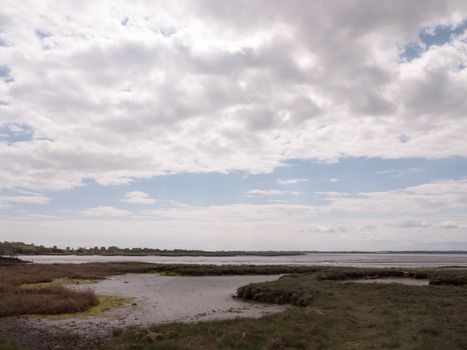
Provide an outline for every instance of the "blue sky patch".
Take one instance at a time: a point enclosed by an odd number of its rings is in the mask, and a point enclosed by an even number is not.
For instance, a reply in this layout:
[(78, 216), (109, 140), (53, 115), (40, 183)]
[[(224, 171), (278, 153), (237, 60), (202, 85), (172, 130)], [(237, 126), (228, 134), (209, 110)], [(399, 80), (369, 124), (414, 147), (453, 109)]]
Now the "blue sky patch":
[[(361, 192), (383, 192), (397, 190), (442, 180), (458, 180), (467, 176), (467, 159), (454, 157), (436, 160), (421, 158), (400, 159), (360, 158), (347, 158), (335, 163), (327, 163), (304, 161), (289, 161), (286, 166), (275, 169), (271, 174), (249, 175), (242, 172), (194, 174), (189, 173), (161, 176), (117, 186), (103, 186), (89, 180), (82, 186), (65, 191), (45, 193), (53, 199), (49, 205), (38, 206), (15, 204), (11, 211), (35, 208), (38, 212), (51, 213), (55, 215), (76, 216), (81, 211), (89, 207), (110, 206), (133, 211), (149, 209), (158, 209), (171, 207), (179, 203), (192, 206), (203, 207), (214, 205), (227, 205), (240, 203), (259, 204), (284, 203), (306, 205), (320, 205), (324, 204), (322, 192), (343, 193), (350, 197), (358, 197)], [(122, 202), (125, 193), (134, 191), (144, 192), (158, 201), (152, 205)], [(282, 191), (275, 195), (253, 196), (247, 195), (251, 190), (270, 191)], [(15, 191), (3, 192), (12, 195)], [(23, 134), (15, 137), (27, 137)]]
[(51, 36), (53, 35), (49, 33), (41, 30), (40, 29), (36, 29), (34, 33), (35, 33), (37, 37), (41, 40)]
[(413, 42), (406, 45), (403, 49), (401, 56), (404, 60), (410, 61), (415, 58), (419, 57), (427, 50), (434, 45), (442, 45), (450, 41), (454, 37), (461, 34), (466, 30), (467, 26), (467, 19), (459, 25), (454, 27), (454, 26), (439, 25), (432, 29), (428, 28), (423, 29), (419, 33), (419, 39), (417, 42)]
[(20, 123), (10, 123), (6, 124), (0, 125), (0, 142), (5, 142), (9, 144), (20, 142), (29, 141), (32, 139), (34, 132), (32, 128), (26, 124)]
[(9, 67), (5, 66), (0, 66), (0, 79), (1, 79), (7, 83), (13, 82), (14, 80), (12, 76), (11, 75), (11, 71)]

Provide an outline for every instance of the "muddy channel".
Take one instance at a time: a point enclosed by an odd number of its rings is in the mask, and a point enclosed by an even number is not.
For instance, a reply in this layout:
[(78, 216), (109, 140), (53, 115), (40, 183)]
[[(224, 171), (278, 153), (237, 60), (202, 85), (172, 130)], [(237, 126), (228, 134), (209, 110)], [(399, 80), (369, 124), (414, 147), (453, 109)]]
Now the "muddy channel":
[[(123, 328), (133, 325), (146, 325), (176, 322), (191, 322), (228, 319), (240, 317), (260, 317), (285, 310), (286, 306), (242, 301), (234, 298), (237, 288), (252, 283), (269, 281), (279, 279), (279, 275), (182, 277), (171, 277), (152, 274), (128, 274), (119, 276), (113, 276), (92, 285), (70, 286), (72, 288), (89, 288), (100, 294), (125, 297), (129, 299), (123, 306), (111, 309), (97, 316), (78, 317), (59, 320), (51, 320), (43, 318), (32, 318), (18, 317), (2, 319), (0, 326), (0, 335), (6, 335), (14, 339), (27, 348), (36, 349), (66, 349), (70, 347), (88, 349), (97, 348), (111, 337), (112, 329)], [(76, 339), (76, 346), (72, 345)]]

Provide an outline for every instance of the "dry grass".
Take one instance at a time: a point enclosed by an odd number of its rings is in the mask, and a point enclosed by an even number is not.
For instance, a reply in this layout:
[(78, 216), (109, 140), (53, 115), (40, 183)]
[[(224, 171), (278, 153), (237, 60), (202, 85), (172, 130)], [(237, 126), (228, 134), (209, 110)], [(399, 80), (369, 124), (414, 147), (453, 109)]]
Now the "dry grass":
[(79, 280), (100, 280), (110, 275), (129, 273), (141, 273), (148, 272), (154, 269), (156, 265), (141, 263), (90, 263), (88, 264), (21, 264), (10, 266), (6, 266), (0, 267), (0, 293), (2, 284), (6, 284), (10, 286), (19, 286), (25, 284), (51, 282), (56, 279), (65, 278)]
[(76, 291), (60, 286), (54, 286), (50, 287), (29, 289), (21, 288), (13, 288), (5, 292), (0, 295), (0, 316), (4, 317), (9, 316), (27, 314), (58, 314), (80, 312), (87, 310), (89, 308), (98, 304), (98, 300), (95, 294), (91, 291)]
[[(98, 298), (91, 290), (81, 291), (69, 289), (53, 281), (64, 281), (83, 280), (90, 281), (102, 279), (109, 275), (131, 272), (148, 272), (153, 266), (149, 264), (129, 263), (123, 264), (114, 263), (110, 264), (93, 264), (73, 265), (67, 264), (45, 265), (23, 264), (0, 267), (0, 317), (29, 314), (53, 315), (85, 312), (100, 303)], [(32, 284), (39, 284), (40, 288), (24, 288)]]
[(86, 310), (81, 312), (77, 312), (54, 314), (39, 314), (27, 315), (31, 318), (36, 318), (52, 320), (65, 320), (71, 318), (84, 317), (88, 317), (97, 316), (107, 311), (121, 306), (128, 302), (130, 298), (121, 297), (117, 296), (101, 295), (96, 295), (98, 301), (98, 305), (92, 306)]

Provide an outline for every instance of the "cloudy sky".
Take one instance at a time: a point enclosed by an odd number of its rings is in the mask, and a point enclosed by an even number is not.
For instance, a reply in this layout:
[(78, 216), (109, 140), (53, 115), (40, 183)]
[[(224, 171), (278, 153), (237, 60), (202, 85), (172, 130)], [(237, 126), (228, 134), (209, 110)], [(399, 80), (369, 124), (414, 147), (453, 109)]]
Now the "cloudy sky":
[(467, 249), (467, 1), (297, 1), (109, 1), (28, 1), (2, 0), (0, 7), (0, 239), (64, 246), (118, 245), (169, 248), (346, 250), (423, 249)]

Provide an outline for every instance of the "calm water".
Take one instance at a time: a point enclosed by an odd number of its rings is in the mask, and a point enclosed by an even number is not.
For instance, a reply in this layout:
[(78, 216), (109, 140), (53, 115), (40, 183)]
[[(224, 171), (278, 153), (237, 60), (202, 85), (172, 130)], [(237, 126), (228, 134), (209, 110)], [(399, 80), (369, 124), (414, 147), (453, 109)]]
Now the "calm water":
[(62, 256), (45, 255), (41, 256), (19, 256), (19, 258), (37, 263), (72, 263), (132, 261), (155, 263), (207, 264), (223, 265), (227, 264), (242, 265), (240, 264), (274, 265), (282, 264), (291, 265), (343, 266), (362, 267), (426, 267), (449, 266), (467, 266), (467, 254), (373, 254), (311, 253), (306, 255), (273, 257), (255, 256), (213, 257), (174, 257), (152, 256), (79, 256), (72, 255)]

